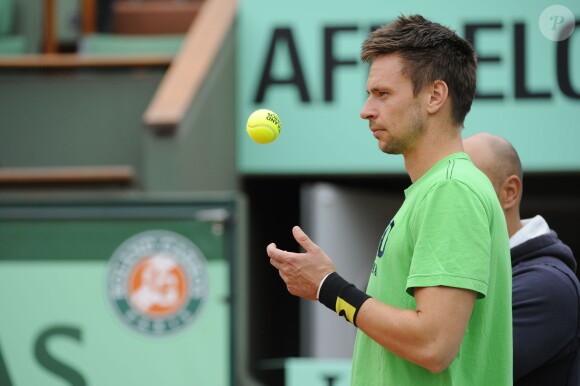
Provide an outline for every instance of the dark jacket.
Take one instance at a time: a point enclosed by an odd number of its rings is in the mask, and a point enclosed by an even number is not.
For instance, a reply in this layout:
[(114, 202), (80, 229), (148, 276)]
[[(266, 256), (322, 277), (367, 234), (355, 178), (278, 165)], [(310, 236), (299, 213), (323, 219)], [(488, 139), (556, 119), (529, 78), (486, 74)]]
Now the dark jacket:
[(577, 265), (571, 249), (560, 240), (555, 232), (551, 232), (529, 240), (511, 249), (513, 281), (514, 364), (514, 385), (563, 386), (579, 386), (571, 383), (580, 361), (578, 349), (580, 345), (580, 284), (575, 273)]

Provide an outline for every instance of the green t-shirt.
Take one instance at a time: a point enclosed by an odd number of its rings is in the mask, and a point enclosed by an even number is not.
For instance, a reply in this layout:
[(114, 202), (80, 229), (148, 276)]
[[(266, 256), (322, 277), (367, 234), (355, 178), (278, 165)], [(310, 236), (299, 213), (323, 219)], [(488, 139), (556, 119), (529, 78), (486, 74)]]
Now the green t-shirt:
[(405, 191), (405, 201), (386, 229), (380, 242), (366, 292), (377, 300), (402, 309), (415, 309), (414, 287), (445, 286), (469, 289), (477, 292), (478, 296), (469, 324), (457, 356), (448, 368), (440, 373), (434, 373), (392, 354), (359, 330), (357, 335), (353, 358), (352, 385), (376, 386), (380, 385), (425, 386), (431, 385), (488, 386), (512, 385), (512, 320), (511, 297), (511, 266), (506, 221), (495, 192), (488, 178), (476, 168), (465, 153), (455, 153), (440, 161)]

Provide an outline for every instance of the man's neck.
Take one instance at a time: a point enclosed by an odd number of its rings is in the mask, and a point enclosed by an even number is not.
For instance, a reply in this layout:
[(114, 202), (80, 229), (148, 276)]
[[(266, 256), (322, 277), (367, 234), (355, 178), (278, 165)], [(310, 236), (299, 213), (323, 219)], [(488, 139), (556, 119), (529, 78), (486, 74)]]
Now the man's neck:
[(519, 211), (520, 210), (504, 210), (505, 215), (507, 224), (508, 232), (508, 234), (510, 238), (518, 231), (523, 227)]
[(405, 167), (413, 183), (417, 180), (439, 161), (451, 154), (464, 151), (460, 130), (452, 133), (448, 130), (427, 130), (423, 136), (419, 138), (413, 149), (403, 154), (405, 162)]

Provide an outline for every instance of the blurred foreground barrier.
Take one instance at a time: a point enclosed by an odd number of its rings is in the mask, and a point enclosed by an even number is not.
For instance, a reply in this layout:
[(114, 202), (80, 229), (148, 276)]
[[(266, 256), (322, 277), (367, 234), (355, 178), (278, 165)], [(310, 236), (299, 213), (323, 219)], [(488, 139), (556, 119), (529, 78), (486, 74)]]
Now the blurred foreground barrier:
[(209, 199), (197, 197), (155, 197), (137, 196), (113, 199), (46, 199), (0, 198), (0, 341), (0, 385), (60, 385), (64, 383), (78, 385), (232, 385), (232, 351), (233, 341), (230, 267), (232, 262), (235, 202), (232, 198), (218, 195)]

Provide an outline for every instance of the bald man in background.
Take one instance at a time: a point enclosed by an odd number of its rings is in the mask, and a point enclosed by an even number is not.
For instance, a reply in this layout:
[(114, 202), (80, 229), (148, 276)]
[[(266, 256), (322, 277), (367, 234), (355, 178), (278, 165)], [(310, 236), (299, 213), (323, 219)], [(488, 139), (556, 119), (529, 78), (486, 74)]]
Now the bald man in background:
[(523, 174), (519, 156), (511, 144), (501, 137), (486, 133), (479, 133), (464, 139), (464, 149), (475, 165), (487, 175), (495, 189), (506, 217), (511, 251), (513, 282), (514, 385), (571, 386), (580, 386), (578, 375), (580, 362), (580, 285), (575, 273), (577, 264), (570, 248), (563, 243), (540, 215), (527, 219), (520, 219)]

